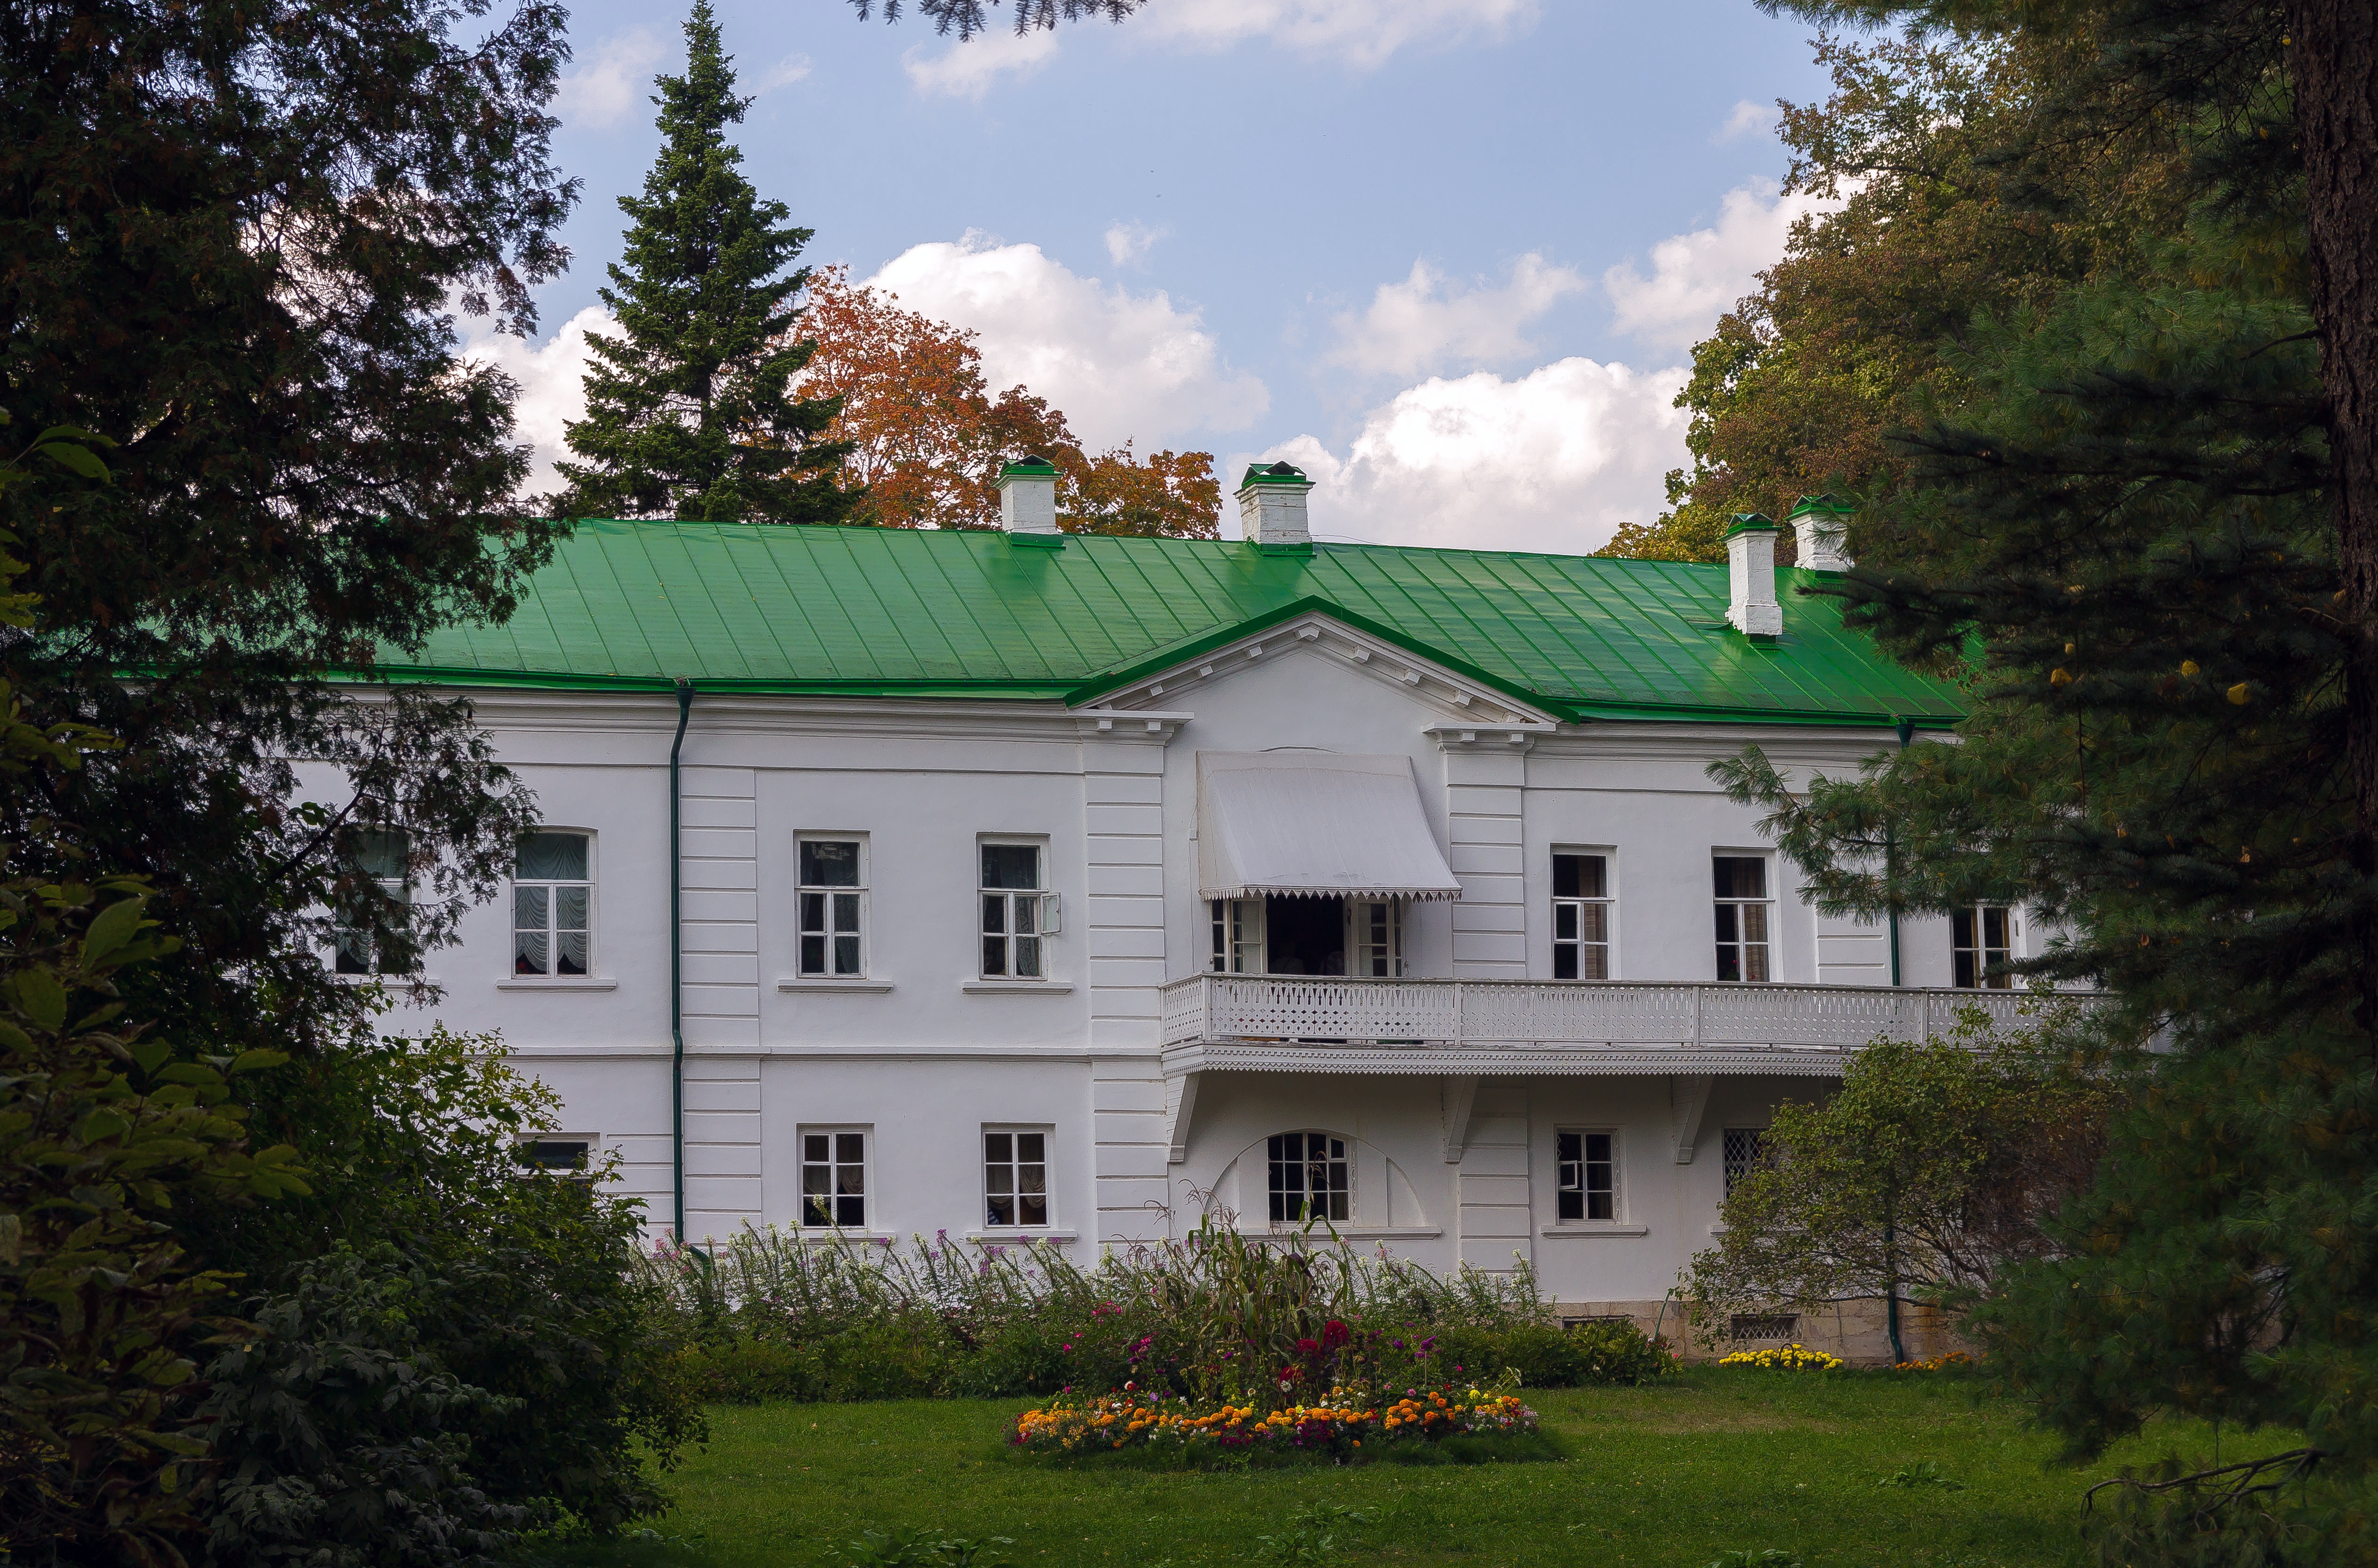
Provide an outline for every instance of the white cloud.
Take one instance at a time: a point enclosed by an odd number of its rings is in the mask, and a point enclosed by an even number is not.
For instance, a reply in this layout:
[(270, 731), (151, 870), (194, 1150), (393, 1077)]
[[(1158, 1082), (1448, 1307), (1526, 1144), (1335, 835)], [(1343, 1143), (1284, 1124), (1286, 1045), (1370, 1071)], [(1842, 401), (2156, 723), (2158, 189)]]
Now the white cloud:
[(649, 99), (650, 76), (669, 52), (663, 41), (649, 29), (638, 27), (615, 34), (597, 44), (582, 64), (560, 78), (552, 109), (557, 117), (572, 129), (605, 129), (613, 126)]
[(812, 73), (812, 62), (807, 54), (797, 52), (787, 55), (754, 81), (754, 95), (762, 95), (805, 79)]
[(1791, 227), (1801, 216), (1835, 208), (1840, 204), (1802, 194), (1783, 196), (1774, 181), (1759, 180), (1726, 193), (1716, 226), (1673, 236), (1651, 248), (1652, 275), (1645, 278), (1630, 261), (1609, 269), (1603, 280), (1615, 309), (1616, 329), (1662, 350), (1681, 349), (1707, 334), (1713, 322), (1752, 289), (1758, 272), (1782, 258)]
[(1111, 224), (1105, 232), (1104, 240), (1111, 260), (1117, 266), (1134, 265), (1147, 257), (1157, 242), (1169, 234), (1169, 230), (1131, 221)]
[(584, 418), (586, 401), (582, 380), (592, 361), (584, 338), (589, 329), (616, 337), (618, 322), (601, 306), (590, 306), (581, 311), (541, 345), (507, 334), (470, 335), (462, 351), (464, 358), (498, 367), (518, 384), (515, 438), (533, 446), (533, 469), (521, 492), (527, 496), (550, 491), (558, 485), (553, 463), (565, 455), (564, 425)]
[(1777, 122), (1777, 111), (1771, 106), (1743, 99), (1735, 103), (1728, 117), (1710, 139), (1714, 144), (1724, 144), (1748, 134), (1771, 132)]
[(903, 306), (978, 331), (987, 378), (995, 389), (1022, 383), (1065, 413), (1075, 431), (1097, 447), (1137, 437), (1143, 450), (1196, 429), (1243, 429), (1268, 409), (1268, 393), (1259, 377), (1230, 369), (1197, 311), (1176, 308), (1163, 291), (1139, 294), (1077, 275), (1030, 244), (1002, 245), (971, 233), (960, 243), (937, 242), (912, 246), (864, 282), (897, 294)]
[(1499, 288), (1450, 286), (1444, 274), (1419, 259), (1403, 281), (1380, 285), (1368, 307), (1359, 315), (1348, 312), (1336, 318), (1339, 342), (1328, 358), (1363, 372), (1411, 377), (1451, 364), (1480, 365), (1506, 363), (1534, 352), (1523, 329), (1565, 297), (1587, 290), (1588, 281), (1570, 269), (1548, 263), (1540, 253), (1529, 253), (1513, 263), (1507, 282)]
[(1255, 37), (1303, 52), (1333, 57), (1339, 64), (1363, 70), (1377, 66), (1399, 49), (1411, 44), (1445, 45), (1479, 39), (1494, 42), (1532, 24), (1540, 11), (1536, 0), (1168, 0), (1165, 5), (1149, 6), (1132, 25), (1147, 36), (1179, 40), (1195, 46), (1220, 49)]
[(991, 30), (931, 54), (921, 47), (909, 49), (903, 54), (903, 66), (913, 86), (922, 93), (980, 100), (1003, 75), (1030, 73), (1047, 63), (1059, 50), (1055, 32), (1036, 29), (1020, 35), (1003, 30)]
[(1371, 412), (1342, 459), (1309, 434), (1268, 449), (1263, 458), (1287, 457), (1316, 480), (1311, 506), (1317, 533), (1392, 545), (1585, 553), (1605, 544), (1622, 521), (1649, 521), (1662, 507), (1663, 475), (1685, 460), (1685, 413), (1670, 405), (1688, 375), (1681, 366), (1648, 373), (1572, 356), (1511, 380), (1489, 372), (1424, 381)]

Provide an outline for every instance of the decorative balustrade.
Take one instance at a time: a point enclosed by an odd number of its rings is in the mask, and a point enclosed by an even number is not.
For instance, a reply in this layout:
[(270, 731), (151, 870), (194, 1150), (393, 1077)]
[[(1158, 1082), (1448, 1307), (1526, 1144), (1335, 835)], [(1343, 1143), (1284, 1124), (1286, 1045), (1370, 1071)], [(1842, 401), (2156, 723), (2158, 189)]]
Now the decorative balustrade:
[(1916, 1041), (1948, 1033), (1964, 1009), (1979, 1009), (1994, 1025), (2021, 1027), (2039, 1011), (2040, 999), (2023, 991), (1893, 988), (1820, 985), (1258, 977), (1207, 973), (1170, 984), (1163, 992), (1163, 1044), (1217, 1043), (1464, 1047), (1668, 1046), (1852, 1049), (1884, 1036)]

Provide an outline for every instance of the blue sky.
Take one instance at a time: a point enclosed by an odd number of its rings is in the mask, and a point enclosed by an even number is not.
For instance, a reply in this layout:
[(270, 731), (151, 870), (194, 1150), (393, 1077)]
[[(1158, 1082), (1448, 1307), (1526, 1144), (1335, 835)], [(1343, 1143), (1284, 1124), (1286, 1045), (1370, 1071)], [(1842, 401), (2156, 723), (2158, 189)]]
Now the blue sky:
[[(1316, 474), (1315, 521), (1327, 533), (1403, 543), (1591, 549), (1620, 521), (1659, 509), (1659, 473), (1683, 461), (1681, 415), (1669, 407), (1691, 342), (1781, 250), (1785, 225), (1808, 203), (1777, 196), (1785, 156), (1771, 136), (1774, 100), (1821, 97), (1802, 24), (1771, 21), (1745, 0), (1153, 0), (1137, 19), (956, 44), (915, 21), (861, 23), (844, 0), (715, 0), (752, 105), (741, 134), (747, 174), (816, 233), (807, 260), (845, 263), (916, 307), (979, 330), (990, 375), (1048, 395), (1091, 441), (1209, 449), (1227, 463), (1284, 452)], [(681, 62), (680, 10), (601, 0), (573, 8), (574, 63), (559, 99), (558, 161), (586, 186), (567, 234), (575, 265), (542, 293), (546, 343), (485, 348), (523, 382), (523, 433), (549, 449), (575, 399), (575, 325), (601, 324), (595, 291), (620, 246), (617, 196), (638, 187), (655, 148), (649, 78)]]

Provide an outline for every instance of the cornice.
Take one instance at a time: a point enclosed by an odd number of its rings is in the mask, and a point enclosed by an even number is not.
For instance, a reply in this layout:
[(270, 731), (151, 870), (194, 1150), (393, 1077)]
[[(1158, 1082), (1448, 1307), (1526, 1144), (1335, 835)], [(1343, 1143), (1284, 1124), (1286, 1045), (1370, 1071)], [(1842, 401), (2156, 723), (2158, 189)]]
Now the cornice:
[(1167, 1079), (1207, 1071), (1370, 1075), (1592, 1076), (1693, 1074), (1839, 1077), (1854, 1052), (1830, 1047), (1742, 1047), (1618, 1046), (1475, 1047), (1276, 1046), (1230, 1042), (1202, 1042), (1167, 1047), (1161, 1056)]

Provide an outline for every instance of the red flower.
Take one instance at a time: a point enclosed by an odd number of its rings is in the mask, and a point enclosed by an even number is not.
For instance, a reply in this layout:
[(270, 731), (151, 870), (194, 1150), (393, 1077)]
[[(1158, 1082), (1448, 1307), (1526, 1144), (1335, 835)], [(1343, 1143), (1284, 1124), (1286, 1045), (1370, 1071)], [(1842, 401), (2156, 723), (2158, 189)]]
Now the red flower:
[(1322, 1341), (1324, 1347), (1332, 1348), (1347, 1344), (1351, 1338), (1351, 1333), (1343, 1322), (1330, 1319), (1324, 1326)]
[(1297, 1347), (1300, 1353), (1307, 1355), (1318, 1354), (1321, 1348), (1320, 1344), (1310, 1338), (1300, 1338), (1297, 1343)]

